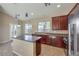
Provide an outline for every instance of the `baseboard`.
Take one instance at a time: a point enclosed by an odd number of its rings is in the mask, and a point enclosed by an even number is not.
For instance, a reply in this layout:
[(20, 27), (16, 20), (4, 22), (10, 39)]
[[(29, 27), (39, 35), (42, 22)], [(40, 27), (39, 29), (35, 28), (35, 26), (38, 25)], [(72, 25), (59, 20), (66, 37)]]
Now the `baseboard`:
[(18, 56), (22, 56), (22, 55), (15, 51), (12, 52)]

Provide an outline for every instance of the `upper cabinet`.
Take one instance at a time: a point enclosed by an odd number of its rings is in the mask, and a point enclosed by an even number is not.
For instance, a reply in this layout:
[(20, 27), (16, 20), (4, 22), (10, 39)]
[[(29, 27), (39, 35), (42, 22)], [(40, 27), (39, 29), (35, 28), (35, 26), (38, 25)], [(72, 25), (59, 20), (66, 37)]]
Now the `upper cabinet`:
[(67, 30), (68, 28), (68, 17), (66, 15), (64, 16), (52, 17), (52, 29), (55, 30)]

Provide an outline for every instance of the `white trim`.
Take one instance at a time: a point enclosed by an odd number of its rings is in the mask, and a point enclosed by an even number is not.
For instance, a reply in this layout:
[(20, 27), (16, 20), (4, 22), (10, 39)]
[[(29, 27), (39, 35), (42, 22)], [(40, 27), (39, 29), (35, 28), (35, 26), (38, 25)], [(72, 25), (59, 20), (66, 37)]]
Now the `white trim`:
[(0, 41), (0, 45), (2, 45), (13, 42), (13, 40), (9, 40), (1, 42)]
[(12, 52), (18, 56), (22, 56), (22, 55), (15, 51)]

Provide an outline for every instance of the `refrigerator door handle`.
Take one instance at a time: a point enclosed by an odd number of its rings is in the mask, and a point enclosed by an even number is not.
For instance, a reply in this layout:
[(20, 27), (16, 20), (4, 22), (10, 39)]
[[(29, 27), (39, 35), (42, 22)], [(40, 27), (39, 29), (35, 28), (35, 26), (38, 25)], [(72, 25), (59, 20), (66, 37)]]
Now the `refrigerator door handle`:
[(77, 29), (76, 24), (68, 24), (69, 35), (68, 46), (68, 55), (71, 55), (69, 56), (73, 55), (73, 56), (77, 55), (77, 31), (76, 27)]
[(70, 29), (71, 24), (68, 24), (69, 35), (68, 40), (69, 38), (68, 43), (68, 54), (70, 57), (71, 53), (71, 32), (70, 34), (71, 27)]

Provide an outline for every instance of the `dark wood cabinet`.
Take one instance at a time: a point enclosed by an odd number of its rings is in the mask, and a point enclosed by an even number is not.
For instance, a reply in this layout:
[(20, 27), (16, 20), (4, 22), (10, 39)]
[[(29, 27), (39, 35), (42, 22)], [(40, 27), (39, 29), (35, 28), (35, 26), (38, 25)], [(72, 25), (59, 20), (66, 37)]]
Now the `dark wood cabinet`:
[(50, 43), (49, 38), (49, 36), (47, 35), (42, 35), (42, 36), (41, 40), (40, 40), (42, 44), (49, 44)]
[(60, 18), (56, 17), (53, 17), (52, 20), (52, 29), (54, 30), (58, 30), (60, 26), (59, 20), (58, 19)]
[(58, 36), (57, 35), (55, 39), (54, 40), (55, 45), (54, 43), (55, 47), (64, 48), (65, 48), (65, 46), (63, 38), (64, 37)]
[(68, 17), (66, 16), (60, 16), (56, 17), (52, 17), (52, 29), (55, 30), (67, 30), (68, 28)]
[(68, 17), (66, 16), (61, 16), (60, 19), (60, 26), (61, 28), (59, 29), (63, 30), (67, 30), (68, 28)]
[(39, 39), (41, 44), (44, 44), (53, 46), (61, 48), (64, 48), (65, 47), (63, 37), (61, 36), (56, 36), (56, 38), (49, 37), (48, 35), (43, 35), (42, 38)]
[(36, 56), (39, 56), (41, 52), (41, 46), (40, 39), (36, 41)]
[(56, 36), (56, 38), (51, 38), (47, 35), (43, 35), (41, 39), (40, 37), (40, 39), (36, 41), (36, 56), (39, 56), (41, 52), (41, 44), (51, 45), (52, 46), (60, 48), (65, 48), (65, 46), (64, 42), (63, 37), (59, 36)]

